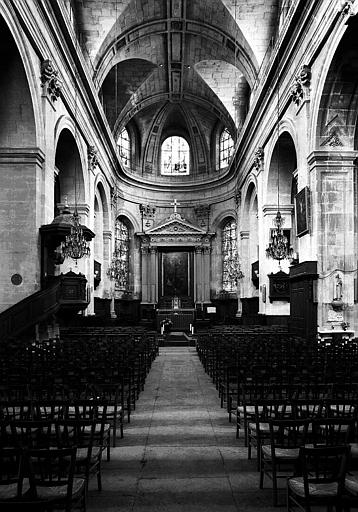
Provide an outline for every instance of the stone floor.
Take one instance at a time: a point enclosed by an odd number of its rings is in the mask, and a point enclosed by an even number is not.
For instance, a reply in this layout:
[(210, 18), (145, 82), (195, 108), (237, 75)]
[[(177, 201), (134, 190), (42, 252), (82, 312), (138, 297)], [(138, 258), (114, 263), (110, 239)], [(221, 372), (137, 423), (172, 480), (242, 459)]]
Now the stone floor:
[(260, 510), (271, 512), (278, 509), (272, 506), (272, 493), (269, 481), (267, 489), (259, 490), (258, 485), (259, 476), (255, 469), (256, 461), (248, 461), (242, 439), (236, 440), (234, 423), (230, 424), (226, 413), (220, 406), (217, 392), (210, 379), (204, 372), (194, 347), (185, 346), (160, 348), (160, 354), (153, 364), (129, 425), (125, 424), (124, 437), (111, 452), (111, 462), (103, 462), (103, 492), (97, 492), (95, 479), (91, 482), (88, 503), (88, 512), (195, 512), (232, 512), (239, 511), (252, 512)]

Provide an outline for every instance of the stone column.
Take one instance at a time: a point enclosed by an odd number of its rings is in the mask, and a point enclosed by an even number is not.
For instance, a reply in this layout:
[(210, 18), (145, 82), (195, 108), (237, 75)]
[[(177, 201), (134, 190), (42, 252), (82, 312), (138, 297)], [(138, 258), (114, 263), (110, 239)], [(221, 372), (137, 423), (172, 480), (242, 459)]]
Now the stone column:
[(109, 278), (107, 275), (107, 271), (110, 264), (112, 255), (111, 252), (111, 247), (112, 231), (103, 231), (103, 259), (101, 273), (101, 279), (103, 287), (103, 292), (109, 291), (111, 287)]
[(200, 246), (196, 246), (195, 249), (195, 289), (196, 293), (195, 300), (197, 302), (203, 302), (203, 297), (202, 274), (202, 247)]
[(141, 247), (142, 259), (142, 266), (141, 264), (142, 270), (142, 303), (148, 303), (149, 301), (148, 277), (148, 246), (143, 246)]
[(210, 267), (211, 269), (210, 260), (211, 248), (207, 246), (203, 248), (202, 255), (202, 280), (203, 298), (203, 302), (210, 303)]
[(157, 256), (158, 252), (157, 247), (151, 246), (150, 249), (150, 272), (148, 282), (148, 284), (150, 291), (149, 295), (151, 303), (156, 303), (158, 295), (158, 279), (157, 260)]

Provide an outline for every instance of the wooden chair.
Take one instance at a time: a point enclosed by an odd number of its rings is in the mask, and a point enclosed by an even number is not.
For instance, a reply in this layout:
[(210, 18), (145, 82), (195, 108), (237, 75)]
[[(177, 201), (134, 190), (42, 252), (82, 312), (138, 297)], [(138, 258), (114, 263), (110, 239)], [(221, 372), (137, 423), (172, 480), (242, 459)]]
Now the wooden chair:
[(273, 503), (275, 507), (278, 503), (278, 480), (293, 474), (295, 465), (298, 459), (300, 447), (306, 443), (309, 420), (303, 420), (281, 419), (275, 420), (273, 419), (269, 421), (270, 433), (270, 445), (261, 445), (260, 472), (260, 488), (263, 489), (264, 479), (265, 475), (272, 480), (273, 490)]
[(18, 448), (11, 448), (0, 448), (0, 509), (3, 510), (3, 507), (10, 501), (18, 501), (22, 498), (23, 492), (23, 477), (22, 450)]
[[(60, 420), (56, 422), (57, 436), (57, 443), (59, 447), (76, 447), (75, 475), (85, 477), (87, 489), (89, 480), (92, 475), (97, 475), (97, 482), (98, 490), (102, 490), (101, 471), (103, 436), (103, 428), (100, 424), (100, 430), (95, 431), (98, 424), (97, 419), (68, 419), (66, 420)], [(98, 444), (95, 444), (95, 435), (97, 440)]]
[(272, 419), (281, 419), (286, 417), (286, 410), (289, 417), (291, 414), (291, 409), (288, 409), (288, 405), (284, 400), (272, 399), (257, 400), (254, 406), (255, 411), (253, 419), (248, 424), (248, 459), (251, 460), (252, 448), (256, 449), (257, 457), (257, 470), (260, 471), (260, 467), (261, 447), (265, 442), (268, 443), (270, 439), (270, 430), (269, 421)]
[(300, 511), (311, 512), (312, 507), (316, 506), (321, 507), (329, 507), (330, 511), (334, 505), (336, 511), (342, 510), (342, 497), (344, 489), (344, 485), (350, 451), (350, 446), (338, 446), (310, 447), (304, 446), (300, 448), (298, 474), (289, 478), (287, 482), (287, 508), (288, 512)]
[(86, 486), (85, 479), (81, 478), (75, 478), (76, 447), (65, 448), (33, 450), (25, 451), (25, 457), (29, 473), (30, 492), (29, 496), (29, 500), (35, 500), (48, 511), (63, 509), (67, 512), (70, 512), (75, 506), (84, 512), (86, 509)]

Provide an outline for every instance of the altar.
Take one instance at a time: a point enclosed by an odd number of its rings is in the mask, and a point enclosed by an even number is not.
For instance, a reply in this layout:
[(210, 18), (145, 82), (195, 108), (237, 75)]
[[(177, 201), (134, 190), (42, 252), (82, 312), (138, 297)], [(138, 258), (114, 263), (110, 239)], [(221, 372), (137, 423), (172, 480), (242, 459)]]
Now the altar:
[(172, 323), (172, 330), (177, 331), (190, 332), (190, 325), (193, 325), (195, 320), (195, 309), (183, 309), (179, 308), (177, 309), (157, 309), (157, 331), (160, 332), (161, 322), (166, 319), (169, 319)]

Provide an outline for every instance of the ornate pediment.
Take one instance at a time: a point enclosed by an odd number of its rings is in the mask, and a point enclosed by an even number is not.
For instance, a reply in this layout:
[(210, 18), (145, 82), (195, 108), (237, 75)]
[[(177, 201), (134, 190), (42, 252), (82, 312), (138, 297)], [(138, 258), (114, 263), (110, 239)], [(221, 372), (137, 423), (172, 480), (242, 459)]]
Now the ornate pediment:
[(165, 234), (172, 235), (179, 234), (181, 235), (186, 234), (191, 235), (193, 234), (204, 235), (207, 233), (198, 227), (184, 220), (179, 213), (174, 213), (170, 215), (169, 220), (146, 231), (146, 234), (151, 236), (159, 234), (163, 235)]
[(164, 222), (145, 231), (146, 233), (138, 234), (142, 239), (151, 245), (185, 245), (209, 244), (213, 234), (206, 231), (185, 220), (180, 214), (176, 212), (170, 215), (169, 219)]

